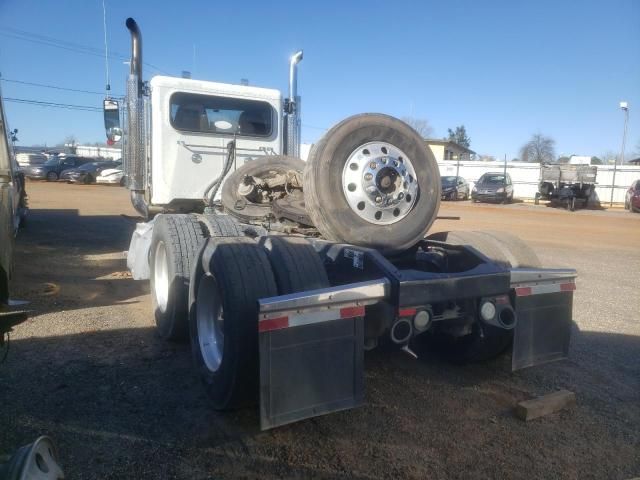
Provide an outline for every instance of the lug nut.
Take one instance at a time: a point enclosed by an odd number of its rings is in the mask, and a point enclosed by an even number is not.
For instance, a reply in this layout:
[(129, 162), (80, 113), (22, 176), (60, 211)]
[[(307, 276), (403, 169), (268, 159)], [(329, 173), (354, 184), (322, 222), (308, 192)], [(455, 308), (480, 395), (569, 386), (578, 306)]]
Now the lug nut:
[(377, 166), (376, 162), (370, 162), (369, 167), (372, 169), (376, 169), (377, 167)]
[(396, 167), (398, 167), (399, 164), (397, 163), (399, 162), (394, 160), (393, 165)]
[(366, 173), (364, 177), (365, 180), (368, 181), (372, 180), (373, 176), (371, 173)]
[(385, 164), (387, 163), (387, 159), (386, 157), (382, 157), (381, 160), (382, 163)]
[(397, 197), (400, 201), (401, 200), (404, 198), (404, 193), (402, 192), (400, 192)]
[(382, 202), (382, 198), (381, 196), (377, 196), (375, 199), (376, 204), (377, 203), (381, 203)]

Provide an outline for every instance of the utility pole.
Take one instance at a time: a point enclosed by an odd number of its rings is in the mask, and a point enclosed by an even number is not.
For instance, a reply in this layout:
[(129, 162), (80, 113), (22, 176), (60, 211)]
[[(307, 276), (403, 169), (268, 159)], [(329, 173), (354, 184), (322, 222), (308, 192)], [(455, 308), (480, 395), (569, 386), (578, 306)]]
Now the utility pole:
[[(625, 151), (627, 130), (629, 111), (629, 107), (628, 102), (622, 100), (619, 104), (620, 109), (624, 111), (624, 122), (622, 142), (620, 160), (621, 165), (624, 164), (624, 157)], [(617, 167), (617, 159), (614, 159), (614, 167), (612, 184), (611, 189), (610, 204), (610, 208), (613, 204), (614, 193), (616, 186), (615, 182)]]

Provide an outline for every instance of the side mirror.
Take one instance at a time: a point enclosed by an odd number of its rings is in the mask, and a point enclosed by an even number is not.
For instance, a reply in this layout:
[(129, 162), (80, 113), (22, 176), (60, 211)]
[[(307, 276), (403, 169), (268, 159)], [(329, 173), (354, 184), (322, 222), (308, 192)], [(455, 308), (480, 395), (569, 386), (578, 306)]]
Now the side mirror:
[(121, 140), (122, 136), (122, 130), (120, 126), (120, 121), (119, 104), (117, 100), (109, 99), (105, 99), (103, 105), (104, 117), (104, 121), (107, 139), (109, 144), (114, 144)]

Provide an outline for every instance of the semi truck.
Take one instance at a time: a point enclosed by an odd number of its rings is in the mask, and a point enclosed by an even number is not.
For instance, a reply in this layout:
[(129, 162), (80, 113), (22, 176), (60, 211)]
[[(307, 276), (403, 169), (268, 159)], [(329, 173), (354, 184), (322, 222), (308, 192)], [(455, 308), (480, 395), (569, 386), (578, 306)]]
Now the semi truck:
[(215, 409), (224, 410), (259, 404), (262, 429), (357, 406), (364, 402), (364, 352), (383, 345), (414, 355), (421, 348), (442, 347), (456, 361), (482, 361), (499, 355), (511, 346), (513, 370), (564, 358), (568, 354), (576, 270), (543, 268), (534, 251), (518, 238), (503, 232), (429, 232), (438, 212), (442, 186), (436, 161), (423, 139), (407, 124), (385, 114), (362, 114), (349, 117), (330, 129), (312, 148), (305, 164), (300, 158), (301, 99), (297, 89), (298, 67), (304, 53), (297, 52), (290, 58), (288, 97), (273, 89), (164, 76), (143, 80), (142, 31), (131, 17), (125, 22), (131, 37), (131, 58), (124, 109), (115, 99), (105, 99), (105, 125), (109, 141), (122, 143), (126, 181), (132, 204), (142, 218), (133, 234), (126, 260), (135, 280), (149, 280), (157, 333), (167, 341), (190, 340), (194, 364)]

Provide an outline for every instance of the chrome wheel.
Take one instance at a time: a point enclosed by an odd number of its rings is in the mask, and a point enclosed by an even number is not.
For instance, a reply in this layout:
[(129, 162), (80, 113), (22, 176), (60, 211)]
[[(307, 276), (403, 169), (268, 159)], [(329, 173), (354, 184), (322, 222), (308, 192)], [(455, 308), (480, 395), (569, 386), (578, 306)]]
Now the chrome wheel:
[(207, 368), (212, 372), (217, 371), (222, 362), (224, 350), (224, 320), (222, 303), (217, 284), (213, 276), (205, 274), (202, 278), (198, 287), (196, 309), (196, 319), (197, 335), (201, 354)]
[(154, 292), (156, 303), (163, 314), (167, 308), (169, 293), (169, 278), (167, 260), (166, 248), (163, 241), (159, 241), (156, 247), (154, 262)]
[(342, 186), (345, 197), (352, 211), (367, 222), (378, 225), (388, 225), (402, 220), (411, 210), (416, 201), (419, 190), (415, 171), (411, 161), (403, 151), (387, 142), (370, 142), (359, 147), (350, 154), (343, 170), (342, 179)]

